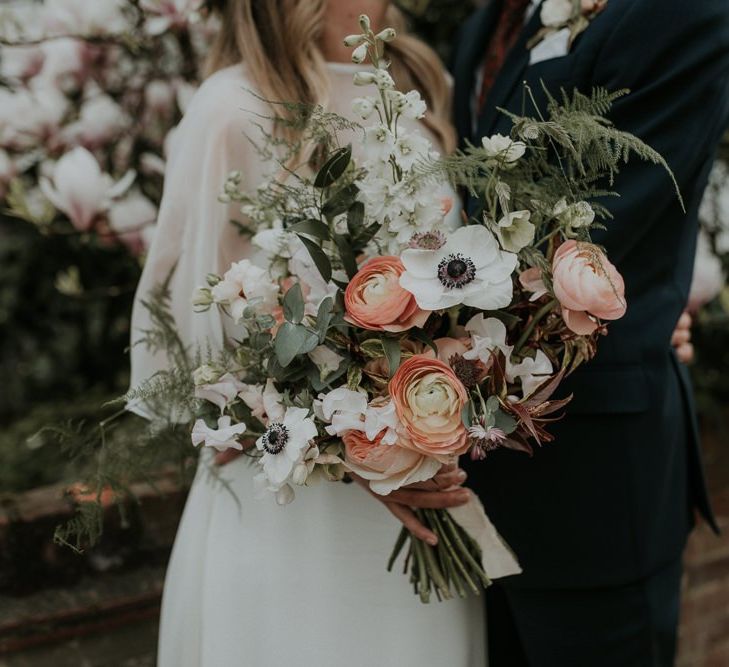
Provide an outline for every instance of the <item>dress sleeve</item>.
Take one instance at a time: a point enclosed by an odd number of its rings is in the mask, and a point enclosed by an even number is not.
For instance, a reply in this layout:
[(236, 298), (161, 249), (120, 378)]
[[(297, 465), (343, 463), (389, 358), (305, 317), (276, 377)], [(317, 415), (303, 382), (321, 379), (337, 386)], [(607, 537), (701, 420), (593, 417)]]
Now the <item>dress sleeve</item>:
[[(251, 253), (248, 244), (238, 233), (230, 220), (242, 218), (236, 206), (220, 204), (218, 198), (227, 175), (234, 170), (244, 171), (246, 183), (257, 179), (255, 154), (246, 135), (251, 116), (247, 111), (256, 102), (240, 73), (225, 70), (209, 78), (197, 92), (177, 130), (168, 164), (155, 234), (136, 293), (131, 321), (131, 387), (135, 388), (158, 372), (168, 369), (170, 363), (164, 351), (153, 352), (141, 341), (152, 326), (151, 315), (143, 303), (154, 289), (172, 274), (169, 286), (171, 311), (181, 341), (193, 353), (196, 348), (216, 350), (222, 347), (224, 336), (224, 323), (218, 310), (214, 308), (205, 313), (194, 313), (191, 299), (197, 287), (204, 285), (207, 273), (224, 273), (232, 260), (244, 258)], [(128, 405), (128, 409), (149, 418), (149, 409), (140, 403)]]

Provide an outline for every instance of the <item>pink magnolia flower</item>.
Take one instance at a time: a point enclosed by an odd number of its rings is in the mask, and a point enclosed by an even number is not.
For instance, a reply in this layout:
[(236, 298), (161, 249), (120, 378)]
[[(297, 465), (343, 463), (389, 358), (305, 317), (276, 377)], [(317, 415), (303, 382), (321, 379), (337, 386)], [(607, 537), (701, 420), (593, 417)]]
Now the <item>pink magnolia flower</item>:
[(553, 261), (553, 274), (554, 292), (562, 307), (562, 313), (567, 327), (579, 335), (589, 335), (599, 327), (596, 318), (607, 320), (618, 320), (625, 314), (627, 307), (624, 294), (624, 279), (598, 246), (587, 243), (579, 243), (571, 239), (560, 246), (555, 254)]
[(129, 125), (129, 117), (112, 98), (104, 94), (98, 94), (88, 98), (82, 105), (79, 119), (65, 128), (62, 133), (63, 140), (68, 144), (72, 145), (79, 144), (90, 150), (94, 150), (103, 146), (118, 136)]
[(46, 86), (54, 86), (67, 93), (75, 91), (82, 87), (88, 76), (90, 63), (93, 57), (93, 48), (82, 40), (71, 38), (60, 38), (46, 41), (40, 47), (43, 58), (42, 66), (35, 77), (31, 82), (31, 87)]
[(40, 187), (47, 199), (59, 210), (68, 215), (74, 227), (82, 231), (87, 231), (93, 226), (98, 215), (106, 212), (114, 199), (124, 194), (132, 184), (136, 175), (134, 171), (130, 171), (121, 179), (115, 183), (109, 175), (103, 172), (94, 156), (86, 148), (78, 147), (67, 153), (58, 161), (53, 169), (52, 178), (41, 178)]
[(2, 58), (0, 61), (0, 76), (4, 79), (24, 81), (34, 76), (40, 71), (43, 66), (45, 58), (42, 48), (37, 46), (3, 46), (2, 51)]
[(147, 251), (150, 238), (148, 228), (153, 228), (157, 217), (157, 207), (140, 192), (136, 191), (131, 193), (118, 202), (113, 202), (109, 214), (109, 224), (112, 230), (123, 244), (128, 247), (133, 255), (138, 256)]
[(40, 86), (36, 88), (11, 91), (0, 87), (0, 146), (11, 149), (24, 151), (43, 146), (55, 146), (55, 138), (69, 105), (68, 99), (53, 86)]
[(0, 199), (5, 196), (8, 184), (15, 176), (17, 172), (17, 169), (13, 161), (5, 150), (0, 149)]
[(124, 15), (123, 10), (126, 4), (125, 0), (94, 0), (90, 2), (86, 0), (45, 0), (44, 7), (44, 20), (47, 31), (52, 35), (73, 35), (94, 36), (121, 33), (128, 27), (128, 23)]
[(720, 293), (726, 282), (726, 278), (722, 268), (721, 262), (712, 250), (706, 234), (702, 232), (699, 236), (692, 283), (689, 298), (688, 309), (693, 312), (698, 311), (702, 306), (711, 301)]
[(143, 10), (152, 15), (146, 20), (145, 29), (150, 35), (159, 35), (171, 29), (184, 27), (190, 22), (198, 21), (200, 10), (204, 4), (203, 0), (141, 0), (140, 5)]

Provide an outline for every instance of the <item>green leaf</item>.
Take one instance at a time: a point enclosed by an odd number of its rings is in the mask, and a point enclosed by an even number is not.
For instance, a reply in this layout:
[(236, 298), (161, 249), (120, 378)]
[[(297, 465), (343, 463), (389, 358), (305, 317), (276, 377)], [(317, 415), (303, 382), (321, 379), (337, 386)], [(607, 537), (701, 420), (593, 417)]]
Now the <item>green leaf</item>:
[(355, 202), (359, 189), (355, 184), (351, 184), (338, 191), (327, 200), (322, 207), (322, 213), (326, 218), (331, 220), (335, 217), (348, 211)]
[(321, 303), (317, 312), (316, 325), (320, 343), (323, 343), (326, 338), (333, 316), (333, 309), (334, 301), (332, 297), (326, 297)]
[(330, 231), (328, 226), (322, 221), (314, 219), (308, 219), (299, 222), (289, 227), (290, 231), (300, 234), (306, 234), (324, 240), (330, 240)]
[(486, 407), (487, 411), (491, 414), (496, 412), (500, 408), (500, 404), (499, 400), (497, 396), (490, 396), (486, 402)]
[(507, 414), (500, 410), (497, 410), (495, 414), (495, 428), (501, 429), (507, 436), (511, 434), (517, 429), (517, 423), (513, 416)]
[(361, 382), (363, 373), (361, 367), (356, 365), (352, 365), (348, 367), (347, 378), (347, 388), (355, 392), (359, 386)]
[(414, 328), (409, 331), (409, 337), (414, 339), (427, 345), (432, 349), (436, 356), (438, 355), (438, 348), (433, 339), (426, 334), (422, 329)]
[(473, 424), (473, 413), (474, 413), (472, 401), (469, 400), (464, 407), (461, 414), (463, 424), (466, 428), (470, 428)]
[(351, 162), (352, 152), (351, 145), (334, 152), (317, 174), (314, 184), (316, 188), (327, 188), (334, 184), (344, 173)]
[(400, 343), (398, 339), (382, 337), (381, 340), (386, 359), (387, 359), (389, 371), (389, 377), (393, 376), (399, 367), (401, 362), (401, 352)]
[(329, 259), (318, 244), (305, 236), (299, 234), (298, 237), (302, 242), (306, 248), (325, 282), (330, 282), (332, 275), (332, 268)]
[(353, 239), (358, 238), (363, 230), (365, 211), (364, 203), (356, 200), (350, 207), (347, 213), (347, 226), (349, 233)]
[(346, 238), (341, 235), (335, 235), (334, 240), (338, 250), (342, 264), (350, 280), (356, 275), (358, 269), (354, 253), (351, 246)]
[(284, 297), (283, 304), (284, 316), (287, 321), (296, 324), (300, 323), (304, 316), (305, 305), (303, 295), (300, 284), (296, 283), (287, 291)]
[(307, 329), (306, 327), (288, 322), (284, 322), (278, 330), (274, 343), (275, 352), (279, 363), (284, 369), (298, 356), (312, 351), (319, 343), (318, 336)]

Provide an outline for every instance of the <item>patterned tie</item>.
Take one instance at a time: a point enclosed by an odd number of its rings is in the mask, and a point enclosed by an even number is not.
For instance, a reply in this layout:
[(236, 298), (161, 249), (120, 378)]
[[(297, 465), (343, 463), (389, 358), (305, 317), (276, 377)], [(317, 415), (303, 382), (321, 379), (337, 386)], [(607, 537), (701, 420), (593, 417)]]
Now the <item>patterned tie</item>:
[(525, 15), (531, 0), (503, 0), (503, 4), (496, 28), (490, 41), (484, 62), (482, 85), (479, 92), (478, 105), (479, 112), (482, 110), (487, 97), (498, 75), (504, 64), (510, 50), (516, 42), (520, 32), (524, 25)]

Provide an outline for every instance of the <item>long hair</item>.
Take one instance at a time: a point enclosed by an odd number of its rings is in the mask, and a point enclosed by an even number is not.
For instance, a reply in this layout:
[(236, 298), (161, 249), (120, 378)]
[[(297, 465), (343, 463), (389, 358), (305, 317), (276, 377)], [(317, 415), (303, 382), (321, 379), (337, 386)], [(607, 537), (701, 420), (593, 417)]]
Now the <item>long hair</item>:
[[(206, 69), (208, 75), (225, 67), (244, 62), (261, 95), (270, 101), (287, 101), (326, 106), (329, 92), (326, 62), (319, 46), (325, 19), (325, 0), (217, 0), (213, 5), (221, 16), (221, 27), (210, 52)], [(424, 120), (425, 125), (433, 132), (447, 153), (456, 147), (456, 136), (451, 124), (450, 87), (443, 67), (436, 53), (421, 41), (407, 33), (405, 19), (400, 11), (391, 6), (387, 15), (387, 24), (398, 30), (398, 38), (389, 45), (389, 55), (392, 61), (392, 75), (401, 90), (418, 89), (428, 105), (429, 110)]]

